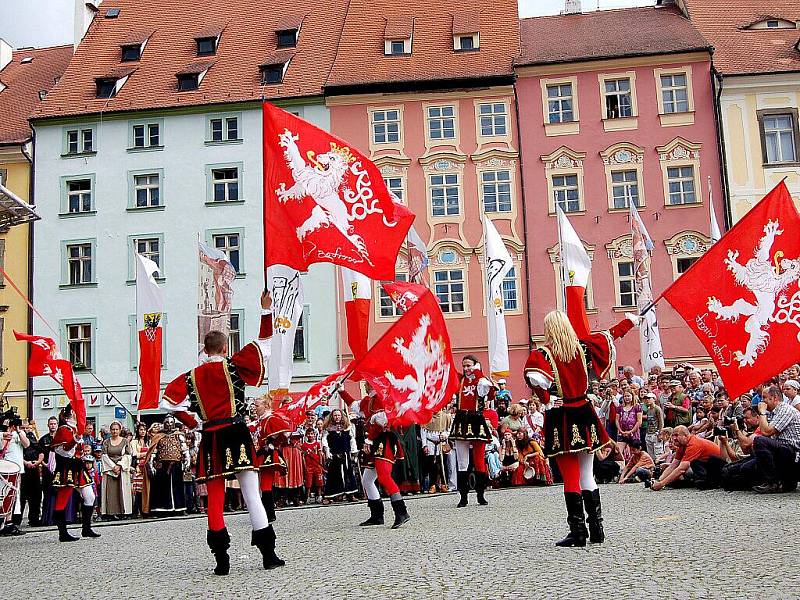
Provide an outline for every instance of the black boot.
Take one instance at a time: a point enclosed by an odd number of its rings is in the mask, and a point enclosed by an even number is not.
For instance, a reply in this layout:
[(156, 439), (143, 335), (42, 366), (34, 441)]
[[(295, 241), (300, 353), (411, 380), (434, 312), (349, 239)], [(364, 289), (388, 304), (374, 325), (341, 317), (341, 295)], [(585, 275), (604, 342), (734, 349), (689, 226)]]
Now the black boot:
[(100, 534), (93, 531), (91, 527), (92, 517), (94, 510), (93, 506), (82, 505), (81, 509), (82, 513), (82, 537), (87, 538), (99, 538)]
[(477, 472), (475, 473), (476, 483), (476, 490), (477, 500), (479, 505), (488, 505), (488, 501), (485, 499), (485, 491), (488, 481), (488, 474), (484, 473)]
[(384, 506), (381, 499), (376, 500), (368, 500), (367, 503), (371, 514), (370, 518), (360, 524), (360, 526), (384, 525)]
[(265, 528), (253, 531), (251, 545), (258, 547), (262, 554), (263, 560), (263, 565), (265, 569), (271, 569), (285, 565), (285, 561), (278, 558), (275, 553), (275, 546), (276, 536), (272, 526), (270, 525)]
[(576, 492), (566, 492), (564, 493), (568, 516), (567, 519), (570, 531), (568, 535), (562, 540), (554, 545), (561, 547), (585, 547), (588, 534), (586, 527), (583, 506), (583, 500), (581, 494)]
[(53, 512), (53, 521), (57, 526), (59, 534), (59, 542), (67, 542), (78, 541), (79, 538), (68, 533), (66, 522), (66, 515), (64, 510), (57, 510)]
[(590, 542), (594, 544), (599, 544), (603, 543), (605, 538), (604, 534), (602, 512), (599, 489), (591, 491), (582, 490), (582, 499), (586, 510), (588, 526), (590, 537)]
[(207, 535), (207, 543), (216, 560), (216, 566), (214, 570), (214, 574), (219, 575), (228, 575), (230, 570), (230, 558), (227, 551), (230, 546), (230, 537), (226, 527), (218, 531), (208, 530)]
[(460, 496), (460, 500), (458, 504), (457, 503), (457, 508), (461, 508), (467, 506), (468, 502), (469, 483), (468, 482), (468, 472), (464, 471), (457, 471), (457, 483), (458, 489)]
[(268, 520), (269, 523), (273, 523), (276, 519), (275, 506), (273, 492), (271, 491), (262, 491), (261, 497), (263, 505), (267, 514)]
[(391, 528), (396, 529), (402, 526), (406, 522), (410, 520), (410, 516), (408, 513), (404, 500), (400, 499), (391, 501), (392, 508), (395, 516), (395, 520)]

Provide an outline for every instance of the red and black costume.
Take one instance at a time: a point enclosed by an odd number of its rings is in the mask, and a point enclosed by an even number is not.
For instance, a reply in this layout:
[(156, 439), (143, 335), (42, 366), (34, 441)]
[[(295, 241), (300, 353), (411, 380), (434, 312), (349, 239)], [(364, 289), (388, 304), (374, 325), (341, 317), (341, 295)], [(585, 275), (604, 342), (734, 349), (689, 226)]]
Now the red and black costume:
[(569, 320), (579, 340), (579, 352), (570, 361), (563, 361), (554, 355), (552, 349), (545, 345), (536, 348), (529, 357), (525, 367), (526, 382), (544, 403), (550, 403), (550, 395), (559, 398), (563, 404), (546, 411), (544, 417), (544, 452), (547, 457), (555, 457), (564, 482), (564, 490), (571, 534), (557, 545), (585, 545), (586, 533), (583, 509), (586, 505), (592, 541), (598, 543), (604, 540), (599, 493), (593, 474), (593, 453), (612, 442), (587, 396), (590, 372), (600, 379), (604, 378), (613, 364), (615, 356), (614, 340), (623, 337), (635, 324), (627, 318), (607, 331), (595, 333), (590, 332), (583, 299), (583, 288), (567, 287)]
[(49, 463), (54, 464), (52, 485), (55, 491), (54, 520), (59, 532), (59, 541), (64, 542), (75, 541), (79, 539), (68, 533), (66, 522), (66, 508), (74, 490), (78, 490), (82, 499), (81, 513), (82, 519), (82, 537), (101, 537), (90, 528), (95, 501), (95, 495), (92, 485), (92, 478), (82, 459), (83, 444), (78, 435), (74, 419), (69, 418), (72, 414), (70, 406), (60, 414), (60, 424), (52, 440), (50, 447), (52, 454)]
[(276, 520), (273, 486), (276, 474), (286, 474), (287, 466), (282, 455), (282, 448), (288, 445), (291, 428), (290, 422), (282, 416), (274, 413), (270, 413), (261, 417), (255, 424), (253, 431), (253, 438), (256, 448), (256, 463), (259, 468), (261, 497), (270, 524)]
[(491, 432), (486, 422), (484, 411), (493, 405), (496, 390), (490, 380), (484, 376), (477, 364), (472, 370), (463, 374), (457, 404), (457, 409), (449, 437), (454, 443), (458, 470), (457, 481), (460, 497), (459, 507), (466, 506), (469, 491), (468, 474), (470, 457), (475, 475), (475, 488), (478, 498), (479, 504), (486, 504), (484, 492), (488, 483), (488, 473), (485, 458), (485, 445), (492, 440)]
[(231, 544), (223, 516), (225, 489), (225, 479), (237, 478), (249, 513), (253, 530), (251, 544), (261, 550), (265, 569), (285, 564), (275, 555), (275, 534), (269, 522), (259, 494), (258, 465), (254, 442), (244, 418), (249, 409), (245, 399), (245, 386), (261, 386), (266, 370), (266, 363), (270, 350), (269, 338), (272, 334), (272, 317), (270, 311), (264, 311), (258, 340), (248, 344), (231, 357), (220, 355), (210, 356), (207, 362), (176, 378), (166, 388), (161, 403), (162, 408), (175, 412), (175, 417), (191, 428), (202, 426), (202, 435), (197, 458), (197, 482), (207, 484), (208, 498), (208, 544), (217, 561), (216, 574), (225, 575), (229, 573), (230, 562), (227, 550)]
[(384, 524), (384, 507), (376, 482), (380, 484), (385, 493), (389, 495), (395, 518), (392, 528), (396, 529), (410, 519), (408, 512), (397, 483), (392, 476), (392, 471), (395, 461), (405, 459), (404, 451), (396, 432), (389, 427), (384, 405), (379, 397), (371, 394), (363, 399), (360, 404), (360, 409), (364, 417), (366, 438), (361, 455), (362, 477), (362, 484), (367, 496), (370, 518), (360, 524), (361, 526), (380, 525)]

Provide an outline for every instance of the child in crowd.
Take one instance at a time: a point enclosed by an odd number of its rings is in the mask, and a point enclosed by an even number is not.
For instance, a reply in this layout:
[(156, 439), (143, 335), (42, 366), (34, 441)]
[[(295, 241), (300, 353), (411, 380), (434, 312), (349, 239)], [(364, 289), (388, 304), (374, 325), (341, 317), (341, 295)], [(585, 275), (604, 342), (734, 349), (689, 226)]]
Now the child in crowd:
[(314, 427), (310, 427), (305, 430), (305, 437), (302, 444), (301, 449), (304, 461), (304, 479), (308, 503), (315, 502), (322, 503), (322, 493), (324, 489), (324, 457), (321, 444), (317, 437), (317, 433)]

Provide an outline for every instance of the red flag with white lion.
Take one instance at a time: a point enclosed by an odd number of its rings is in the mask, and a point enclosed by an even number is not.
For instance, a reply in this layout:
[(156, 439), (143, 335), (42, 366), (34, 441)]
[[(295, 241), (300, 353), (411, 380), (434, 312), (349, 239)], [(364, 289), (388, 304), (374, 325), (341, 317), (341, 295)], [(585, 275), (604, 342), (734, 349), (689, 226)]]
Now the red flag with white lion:
[(397, 283), (385, 285), (386, 292), (407, 311), (381, 338), (362, 359), (350, 366), (359, 375), (368, 381), (383, 401), (389, 421), (392, 425), (404, 427), (415, 423), (424, 424), (431, 420), (434, 413), (447, 403), (458, 389), (458, 376), (453, 360), (450, 341), (441, 310), (432, 293), (422, 285), (407, 283)]
[(281, 264), (305, 272), (312, 263), (323, 262), (334, 263), (361, 273), (372, 279), (394, 279), (396, 257), (415, 216), (406, 207), (394, 201), (377, 167), (362, 154), (338, 138), (285, 111), (265, 102), (263, 108), (265, 245), (266, 265)]
[(310, 387), (306, 393), (302, 394), (291, 393), (292, 401), (279, 407), (275, 412), (284, 416), (292, 423), (294, 427), (298, 427), (305, 419), (305, 411), (316, 409), (326, 398), (330, 399), (340, 388), (350, 372), (349, 367), (345, 367)]
[(800, 236), (800, 218), (785, 184), (781, 183), (754, 207), (700, 259), (663, 294), (699, 338), (714, 361), (726, 388), (732, 397), (740, 395), (800, 360)]

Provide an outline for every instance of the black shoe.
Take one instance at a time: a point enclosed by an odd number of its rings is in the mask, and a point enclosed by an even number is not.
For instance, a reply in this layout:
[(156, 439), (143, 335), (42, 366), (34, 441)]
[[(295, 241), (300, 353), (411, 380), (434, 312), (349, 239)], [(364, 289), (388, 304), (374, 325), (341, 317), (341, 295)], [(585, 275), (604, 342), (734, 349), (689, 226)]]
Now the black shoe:
[(371, 514), (370, 518), (360, 524), (360, 526), (384, 525), (384, 506), (382, 500), (378, 499), (376, 500), (368, 500), (367, 503)]
[(17, 524), (12, 523), (6, 526), (0, 531), (0, 535), (5, 536), (20, 536), (25, 534), (25, 532), (21, 530)]
[(752, 487), (753, 491), (760, 494), (767, 494), (780, 493), (782, 490), (780, 483), (771, 483), (767, 482), (757, 486)]
[(99, 538), (101, 535), (92, 530), (91, 526), (94, 507), (84, 505), (81, 507), (82, 515), (82, 537), (87, 538)]
[(275, 505), (274, 500), (273, 491), (262, 491), (261, 497), (262, 499), (262, 503), (266, 511), (269, 523), (273, 523), (276, 519)]
[(605, 539), (599, 489), (591, 491), (584, 490), (581, 494), (587, 517), (590, 543), (597, 544), (603, 543)]
[(401, 500), (390, 501), (395, 515), (395, 520), (390, 529), (396, 529), (400, 527), (405, 523), (410, 520), (410, 516), (408, 513), (404, 500), (400, 499)]
[(583, 500), (581, 494), (576, 492), (566, 492), (564, 493), (568, 516), (567, 519), (570, 531), (566, 537), (555, 544), (557, 547), (585, 547), (588, 535), (585, 523), (585, 519), (583, 509)]
[(457, 476), (457, 483), (458, 489), (460, 496), (460, 500), (458, 504), (457, 503), (457, 508), (462, 508), (467, 506), (468, 502), (469, 483), (468, 482), (468, 473), (464, 471), (458, 471)]
[(59, 534), (59, 542), (69, 542), (78, 541), (79, 538), (70, 534), (67, 529), (66, 520), (66, 515), (64, 509), (59, 511), (54, 511), (53, 516), (53, 521), (57, 526)]
[(476, 490), (477, 500), (479, 505), (488, 505), (488, 502), (485, 498), (485, 493), (486, 485), (488, 482), (488, 475), (485, 473), (475, 472), (476, 486)]
[(253, 531), (252, 536), (251, 545), (258, 547), (262, 554), (263, 560), (263, 567), (268, 570), (285, 565), (285, 561), (278, 558), (275, 553), (275, 546), (276, 536), (274, 532), (273, 527), (270, 525), (265, 528)]
[(208, 530), (207, 535), (207, 543), (216, 560), (216, 566), (214, 570), (214, 574), (222, 576), (228, 575), (230, 570), (230, 558), (227, 551), (230, 546), (230, 537), (226, 527), (218, 531)]

